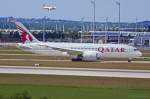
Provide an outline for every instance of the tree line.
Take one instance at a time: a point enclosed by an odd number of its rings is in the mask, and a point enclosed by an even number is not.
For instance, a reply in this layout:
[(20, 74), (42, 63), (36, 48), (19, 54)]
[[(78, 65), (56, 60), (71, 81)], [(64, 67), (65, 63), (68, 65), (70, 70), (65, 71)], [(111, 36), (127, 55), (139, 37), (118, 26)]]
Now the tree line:
[[(2, 95), (0, 95), (0, 99), (33, 99), (31, 95), (30, 95), (28, 91), (22, 91), (24, 92), (17, 93), (11, 96), (6, 97)], [(37, 98), (40, 99), (53, 99), (49, 96), (50, 97), (45, 96)]]

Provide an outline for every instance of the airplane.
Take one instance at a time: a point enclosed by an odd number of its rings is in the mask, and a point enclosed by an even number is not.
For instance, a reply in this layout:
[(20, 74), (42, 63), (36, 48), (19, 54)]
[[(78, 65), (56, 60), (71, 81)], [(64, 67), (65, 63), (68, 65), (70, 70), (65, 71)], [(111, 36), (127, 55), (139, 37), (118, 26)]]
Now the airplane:
[(56, 8), (57, 7), (53, 7), (45, 4), (43, 5), (43, 9), (45, 9), (49, 11), (55, 10)]
[(57, 54), (61, 56), (62, 55), (67, 55), (71, 56), (73, 62), (74, 61), (97, 61), (106, 58), (124, 58), (128, 59), (128, 62), (131, 62), (133, 58), (139, 57), (142, 56), (142, 53), (136, 48), (135, 47), (123, 44), (103, 44), (85, 43), (72, 43), (54, 42), (43, 42), (36, 39), (25, 26), (21, 23), (16, 21), (15, 23), (20, 36), (22, 41), (22, 43), (19, 43), (20, 48), (27, 49), (32, 52), (37, 53), (42, 53), (42, 52), (46, 54), (46, 55), (50, 55), (53, 56), (52, 54), (56, 55)]

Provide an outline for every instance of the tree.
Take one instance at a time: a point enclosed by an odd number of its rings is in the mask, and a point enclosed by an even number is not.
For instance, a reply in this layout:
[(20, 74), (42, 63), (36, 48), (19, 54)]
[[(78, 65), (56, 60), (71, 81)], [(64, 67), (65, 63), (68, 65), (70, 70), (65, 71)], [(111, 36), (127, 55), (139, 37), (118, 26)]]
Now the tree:
[(18, 93), (11, 97), (9, 98), (12, 99), (31, 99), (31, 97), (27, 91), (23, 91), (22, 93)]

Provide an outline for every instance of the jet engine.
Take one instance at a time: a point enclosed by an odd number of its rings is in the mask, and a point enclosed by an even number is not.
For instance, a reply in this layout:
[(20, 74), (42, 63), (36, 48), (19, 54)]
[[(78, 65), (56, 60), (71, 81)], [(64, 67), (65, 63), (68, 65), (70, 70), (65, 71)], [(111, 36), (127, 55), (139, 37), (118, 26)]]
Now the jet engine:
[(98, 52), (94, 51), (87, 51), (83, 53), (83, 56), (82, 60), (85, 61), (95, 61), (100, 59), (100, 54), (99, 56)]
[(96, 61), (100, 59), (100, 54), (98, 52), (94, 51), (87, 51), (83, 52), (83, 54), (79, 54), (71, 59), (73, 60), (71, 61)]

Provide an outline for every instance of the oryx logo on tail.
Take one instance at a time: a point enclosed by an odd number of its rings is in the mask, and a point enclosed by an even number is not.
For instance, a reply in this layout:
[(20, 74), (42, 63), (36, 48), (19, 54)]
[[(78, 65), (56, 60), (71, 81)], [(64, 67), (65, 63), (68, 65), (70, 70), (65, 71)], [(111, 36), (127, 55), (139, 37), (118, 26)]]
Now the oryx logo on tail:
[(20, 36), (23, 44), (32, 42), (33, 40), (32, 36), (29, 34), (23, 29), (19, 26), (17, 24), (17, 28)]
[(23, 24), (19, 22), (15, 22), (17, 29), (21, 38), (23, 44), (30, 43), (36, 43), (41, 42), (37, 40), (30, 32)]

